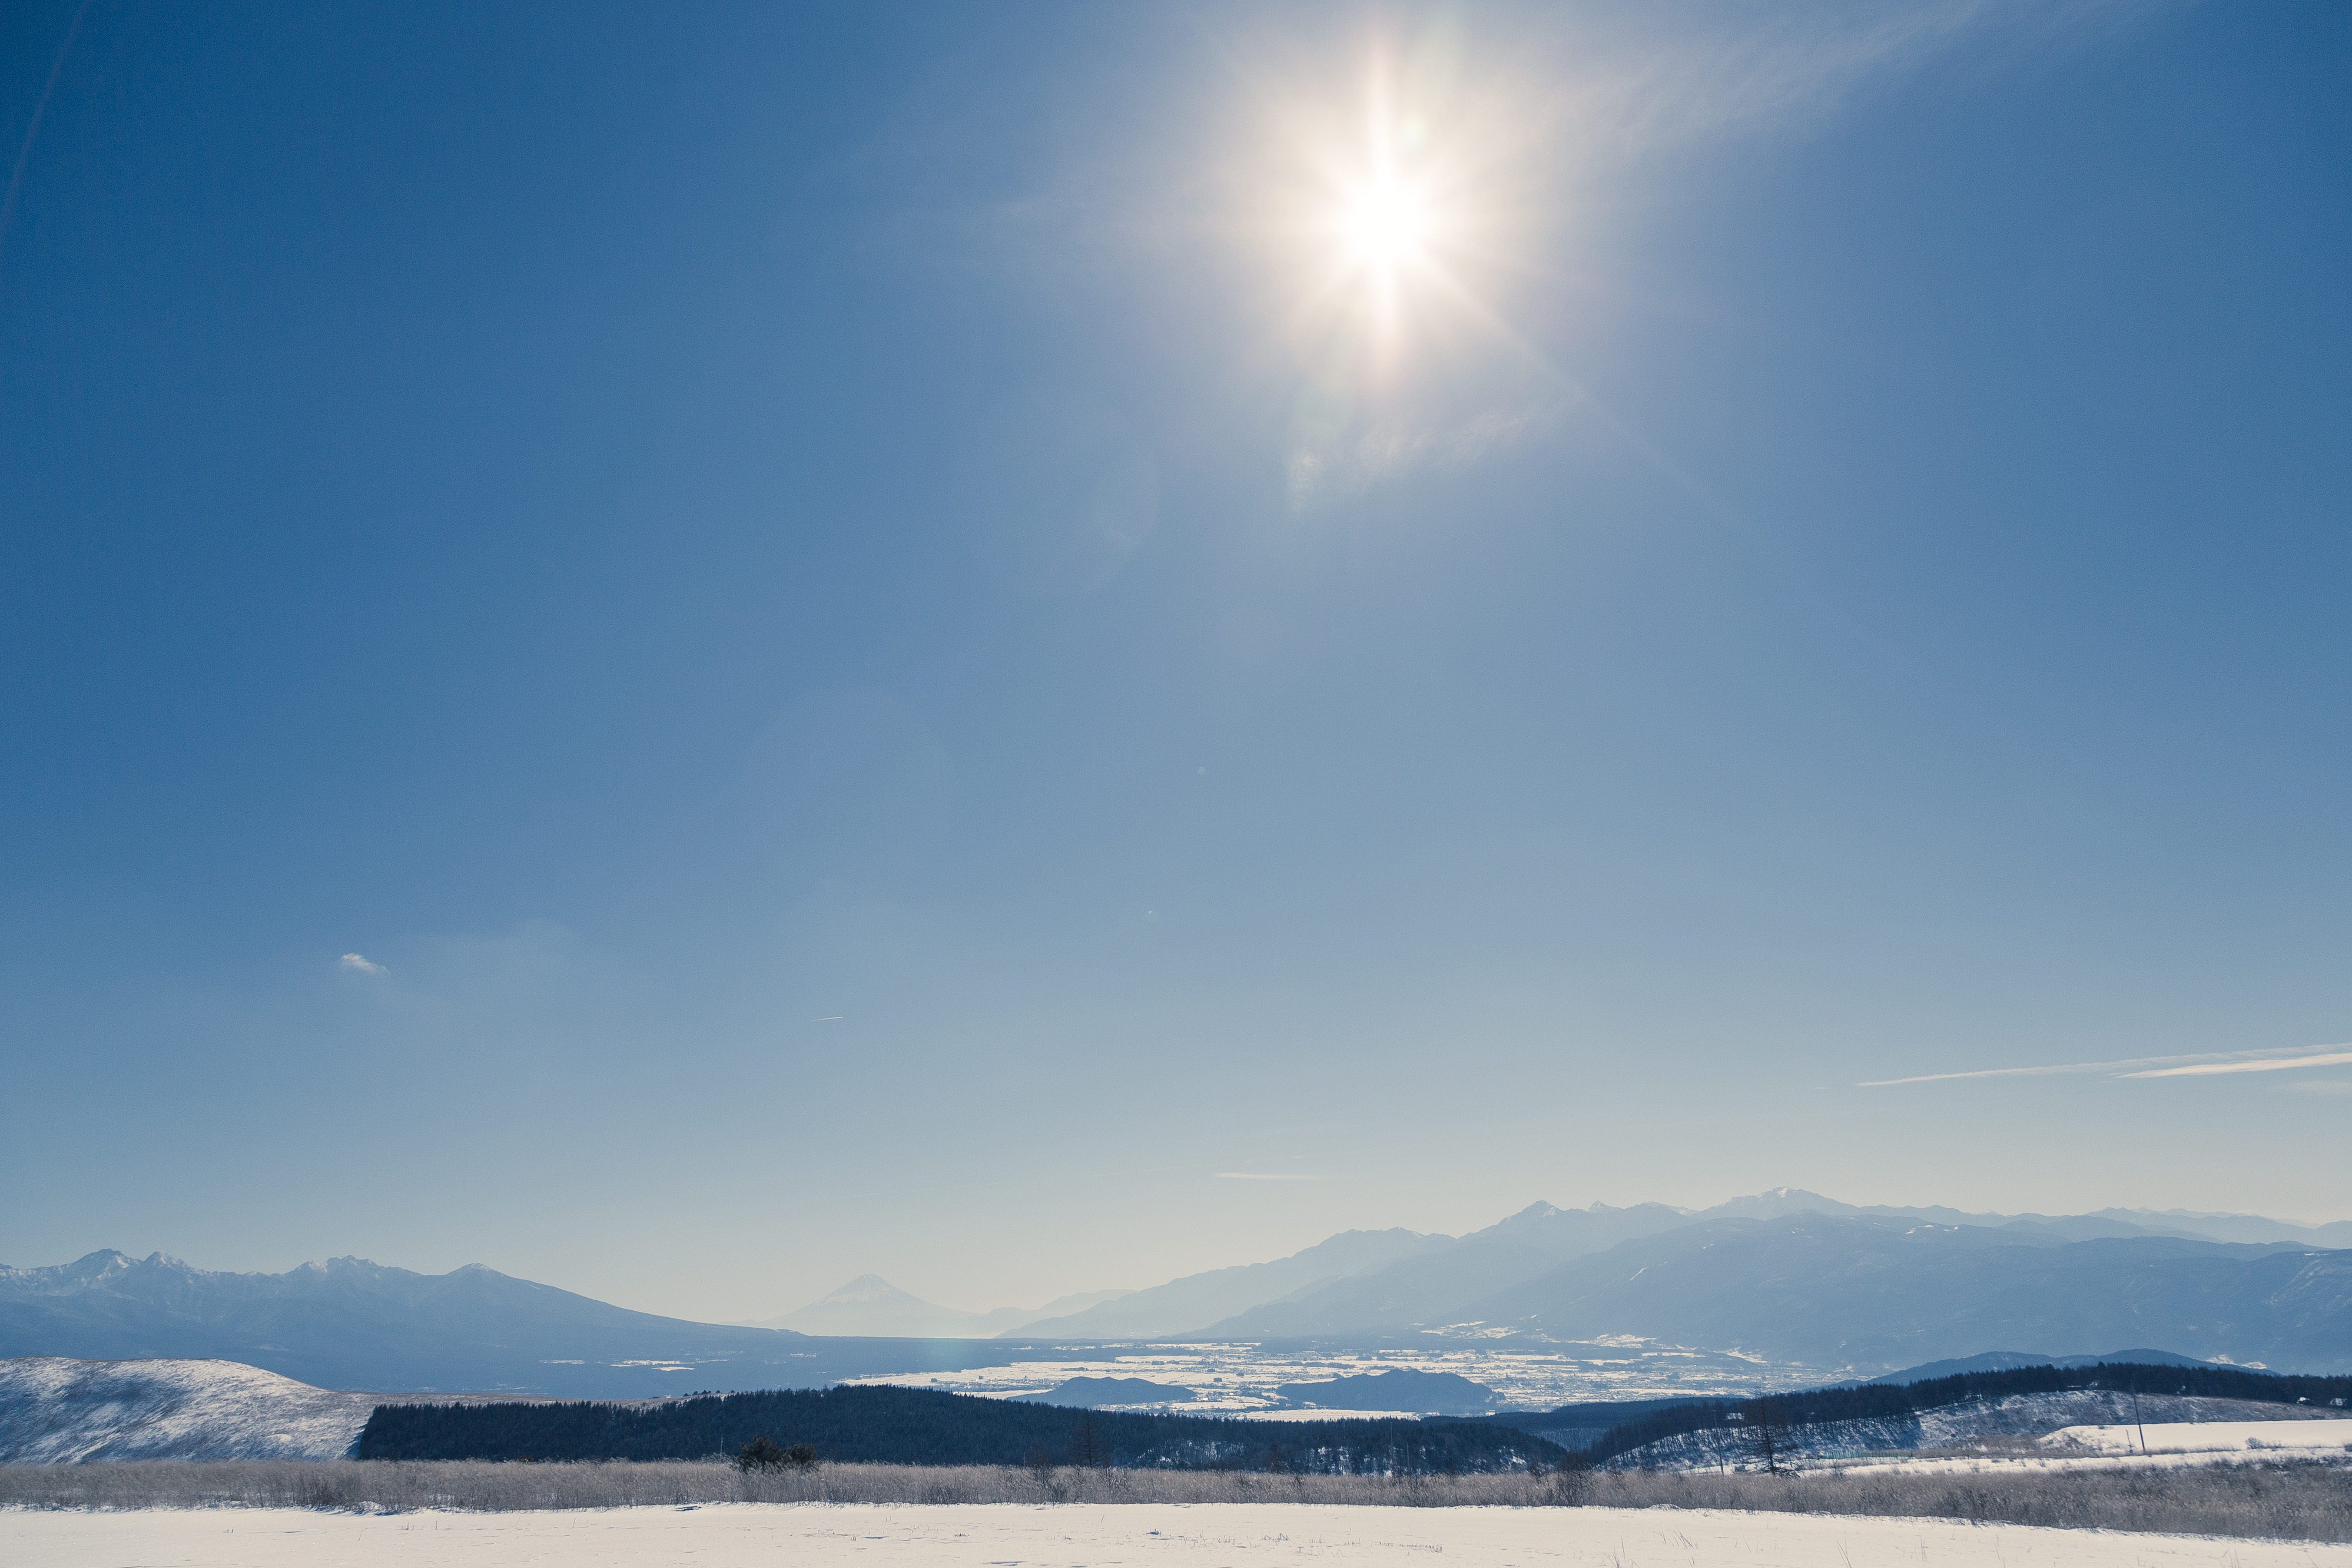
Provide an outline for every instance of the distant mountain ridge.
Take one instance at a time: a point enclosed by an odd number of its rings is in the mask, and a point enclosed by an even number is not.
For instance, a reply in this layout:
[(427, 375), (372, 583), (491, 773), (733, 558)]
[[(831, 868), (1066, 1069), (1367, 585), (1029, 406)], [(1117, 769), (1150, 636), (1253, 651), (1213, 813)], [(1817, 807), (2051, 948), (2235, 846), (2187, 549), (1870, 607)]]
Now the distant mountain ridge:
[(1456, 1237), (1402, 1231), (1343, 1233), (1285, 1259), (1191, 1276), (1126, 1297), (1104, 1309), (1032, 1322), (1022, 1336), (1097, 1341), (1313, 1339), (1424, 1330), (1490, 1321), (1486, 1300), (1568, 1262), (1629, 1242), (1732, 1219), (1771, 1220), (1809, 1214), (1996, 1231), (2019, 1243), (2160, 1238), (2211, 1243), (2352, 1246), (2352, 1221), (2311, 1227), (2254, 1216), (2110, 1209), (2084, 1216), (1976, 1213), (1938, 1205), (1854, 1205), (1785, 1185), (1696, 1211), (1661, 1204), (1564, 1209), (1539, 1202), (1481, 1230)]
[[(1180, 1341), (1349, 1340), (1393, 1333), (1470, 1332), (1578, 1342), (1624, 1335), (1872, 1373), (1921, 1360), (1966, 1358), (2000, 1344), (2164, 1343), (2197, 1356), (2330, 1372), (2352, 1365), (2352, 1252), (2315, 1246), (2352, 1226), (2304, 1226), (2252, 1216), (2113, 1210), (2084, 1215), (1977, 1214), (1941, 1206), (1854, 1205), (1786, 1186), (1695, 1212), (1660, 1204), (1565, 1209), (1539, 1203), (1463, 1237), (1354, 1231), (1276, 1263), (1185, 1278), (1101, 1310), (1034, 1327), (1073, 1339), (1157, 1338)], [(1261, 1300), (1192, 1330), (1174, 1329), (1174, 1320), (1255, 1291)], [(2217, 1240), (2214, 1228), (2263, 1240)]]
[(662, 1396), (710, 1388), (817, 1387), (848, 1377), (989, 1364), (992, 1354), (968, 1342), (815, 1338), (777, 1330), (700, 1323), (638, 1312), (473, 1265), (430, 1276), (349, 1257), (305, 1265), (279, 1275), (204, 1271), (160, 1253), (140, 1260), (110, 1249), (52, 1268), (0, 1268), (0, 1357), (59, 1356), (92, 1360), (142, 1358), (211, 1359), (246, 1363), (321, 1388), (391, 1391), (501, 1391), (614, 1398)]
[(1187, 1276), (1068, 1316), (1034, 1321), (1023, 1331), (1024, 1337), (1106, 1341), (1152, 1338), (1186, 1332), (1257, 1306), (1453, 1245), (1454, 1239), (1400, 1229), (1345, 1232), (1282, 1259)]
[(1538, 1346), (1634, 1339), (1870, 1376), (1907, 1365), (2013, 1349), (2039, 1356), (2100, 1343), (2155, 1345), (2194, 1357), (2309, 1372), (2352, 1371), (2352, 1251), (2321, 1245), (2352, 1237), (2344, 1222), (2312, 1227), (2252, 1216), (2125, 1210), (2059, 1217), (1850, 1205), (1785, 1186), (1695, 1212), (1660, 1204), (1564, 1209), (1540, 1202), (1461, 1237), (1396, 1229), (1347, 1231), (1284, 1258), (1208, 1271), (1108, 1299), (1068, 1298), (987, 1340), (995, 1314), (952, 1314), (867, 1275), (785, 1321), (859, 1326), (895, 1321), (909, 1337), (808, 1333), (786, 1327), (707, 1324), (632, 1311), (475, 1265), (432, 1276), (344, 1257), (273, 1275), (204, 1271), (158, 1253), (142, 1260), (105, 1250), (53, 1268), (0, 1268), (0, 1356), (211, 1358), (247, 1363), (325, 1389), (499, 1391), (604, 1398), (676, 1395), (694, 1389), (815, 1388), (844, 1380), (1001, 1365), (1047, 1344), (1058, 1361), (1113, 1361), (1127, 1342), (1508, 1339)]
[(1681, 1228), (1580, 1258), (1463, 1308), (1464, 1318), (1564, 1342), (1626, 1335), (1756, 1353), (1765, 1358), (1874, 1372), (1932, 1360), (1965, 1358), (1999, 1345), (2152, 1344), (2200, 1359), (2255, 1363), (2312, 1373), (2352, 1372), (2352, 1251), (2214, 1242), (2151, 1236), (2067, 1241), (2036, 1229), (1914, 1224), (1874, 1215), (1827, 1215), (1810, 1211), (1777, 1219), (1727, 1219)]

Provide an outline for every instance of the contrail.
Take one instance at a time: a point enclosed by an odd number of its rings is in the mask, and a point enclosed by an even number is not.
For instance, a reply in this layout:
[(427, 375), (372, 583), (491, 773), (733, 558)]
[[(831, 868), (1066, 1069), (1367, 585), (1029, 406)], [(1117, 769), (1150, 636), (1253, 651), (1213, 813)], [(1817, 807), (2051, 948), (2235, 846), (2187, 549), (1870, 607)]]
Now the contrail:
[(92, 0), (84, 0), (70, 22), (42, 94), (32, 116), (13, 168), (5, 196), (0, 198), (0, 243), (4, 243), (7, 226), (37, 133), (80, 24)]
[(2298, 1068), (2352, 1064), (2352, 1051), (2340, 1049), (2315, 1055), (2310, 1054), (2242, 1061), (2218, 1062), (2128, 1073), (2120, 1076), (2137, 1079), (2198, 1076), (2282, 1070)]
[(1930, 1082), (2021, 1076), (2038, 1076), (2107, 1072), (2118, 1079), (2144, 1079), (2211, 1075), (2352, 1064), (2352, 1049), (2338, 1046), (2310, 1047), (2303, 1053), (2285, 1055), (2251, 1051), (2230, 1054), (2195, 1053), (2151, 1058), (1958, 1071), (1860, 1082), (1855, 1087), (1889, 1087)]

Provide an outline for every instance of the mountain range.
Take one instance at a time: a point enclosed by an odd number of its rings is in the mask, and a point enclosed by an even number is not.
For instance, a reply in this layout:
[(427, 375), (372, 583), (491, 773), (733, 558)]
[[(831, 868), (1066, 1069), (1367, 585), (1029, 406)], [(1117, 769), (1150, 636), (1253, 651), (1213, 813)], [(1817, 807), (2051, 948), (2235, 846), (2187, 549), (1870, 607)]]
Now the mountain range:
[(770, 1329), (702, 1323), (634, 1311), (475, 1265), (432, 1276), (345, 1257), (274, 1275), (205, 1271), (159, 1253), (140, 1260), (110, 1249), (58, 1267), (0, 1269), (0, 1357), (215, 1359), (244, 1363), (323, 1388), (392, 1391), (501, 1391), (604, 1398), (655, 1397), (696, 1390), (820, 1387), (848, 1378), (995, 1364), (1003, 1355), (992, 1341), (820, 1338)]
[[(1286, 1258), (1189, 1276), (1142, 1290), (1066, 1300), (988, 1340), (998, 1316), (935, 1308), (868, 1276), (772, 1326), (715, 1325), (635, 1312), (476, 1266), (428, 1276), (347, 1258), (274, 1275), (208, 1272), (165, 1257), (99, 1252), (61, 1267), (0, 1269), (0, 1356), (197, 1357), (241, 1362), (328, 1389), (499, 1390), (606, 1398), (667, 1395), (692, 1390), (815, 1387), (851, 1378), (950, 1372), (1036, 1359), (1111, 1362), (1134, 1341), (1439, 1344), (1461, 1337), (1591, 1357), (1627, 1339), (1692, 1347), (1863, 1377), (1920, 1363), (2004, 1351), (2056, 1355), (2123, 1343), (2299, 1372), (2352, 1372), (2352, 1224), (2306, 1227), (2251, 1216), (2120, 1210), (2061, 1217), (1856, 1205), (1784, 1187), (1696, 1212), (1656, 1204), (1566, 1209), (1540, 1203), (1462, 1237), (1395, 1230), (1345, 1232)], [(901, 1327), (898, 1336), (810, 1333), (800, 1326)]]
[[(1818, 1268), (1824, 1251), (1843, 1251), (1848, 1268), (1799, 1281), (1832, 1317), (1867, 1298), (1878, 1312), (1895, 1312), (1904, 1289), (1957, 1289), (1947, 1308), (1838, 1334), (1774, 1332), (1775, 1355), (1825, 1365), (1972, 1354), (2011, 1341), (1969, 1338), (2001, 1322), (2054, 1352), (2108, 1342), (2173, 1342), (2154, 1335), (2164, 1290), (2197, 1279), (2202, 1306), (2169, 1327), (2190, 1353), (2326, 1360), (2352, 1356), (2352, 1334), (2329, 1340), (2332, 1261), (2310, 1265), (2312, 1300), (2226, 1302), (2235, 1280), (2256, 1291), (2283, 1266), (2254, 1261), (2264, 1249), (2314, 1252), (2352, 1247), (2352, 1221), (2311, 1227), (2255, 1216), (2112, 1209), (2074, 1216), (1972, 1213), (1939, 1206), (1854, 1205), (1785, 1186), (1696, 1211), (1659, 1204), (1564, 1209), (1539, 1202), (1488, 1227), (1456, 1237), (1395, 1231), (1344, 1233), (1283, 1260), (1182, 1278), (1074, 1315), (1029, 1323), (1024, 1338), (1244, 1340), (1334, 1338), (1457, 1328), (1585, 1340), (1616, 1333), (1761, 1352), (1761, 1299), (1790, 1258)], [(2041, 1278), (2056, 1270), (2102, 1282), (2076, 1304), (2081, 1322), (2032, 1304), (1996, 1280)], [(1621, 1261), (1630, 1276), (1688, 1253), (1675, 1273), (1687, 1298), (1667, 1302), (1653, 1283), (1622, 1300), (1594, 1294)], [(2111, 1283), (2136, 1292), (2129, 1311), (2108, 1301)], [(1790, 1307), (1799, 1321), (1828, 1321), (1809, 1307)], [(1937, 1322), (1948, 1322), (1956, 1340), (1936, 1339)], [(2126, 1244), (2083, 1253), (2066, 1249), (2095, 1243)], [(1999, 1289), (2009, 1294), (1978, 1303), (1976, 1292)], [(2316, 1311), (2317, 1327), (2294, 1325)]]

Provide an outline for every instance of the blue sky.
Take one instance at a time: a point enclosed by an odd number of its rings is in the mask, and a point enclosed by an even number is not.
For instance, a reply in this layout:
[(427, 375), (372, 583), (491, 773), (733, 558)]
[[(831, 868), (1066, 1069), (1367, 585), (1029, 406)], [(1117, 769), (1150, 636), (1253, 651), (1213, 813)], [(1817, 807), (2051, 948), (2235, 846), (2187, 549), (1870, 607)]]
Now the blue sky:
[[(656, 1310), (767, 1317), (869, 1268), (934, 1300), (988, 1307), (1276, 1255), (1351, 1225), (1465, 1229), (1534, 1200), (1702, 1203), (1788, 1181), (1845, 1197), (2058, 1212), (2126, 1203), (2345, 1217), (2352, 1065), (2130, 1079), (2127, 1072), (2278, 1060), (2352, 1038), (2352, 19), (2333, 6), (1239, 7), (170, 8), (99, 2), (26, 5), (0, 23), (0, 123), (24, 153), (0, 242), (0, 1260), (47, 1264), (105, 1245), (252, 1268), (350, 1252), (432, 1270), (472, 1260)], [(1386, 318), (1332, 237), (1379, 81), (1443, 192)]]

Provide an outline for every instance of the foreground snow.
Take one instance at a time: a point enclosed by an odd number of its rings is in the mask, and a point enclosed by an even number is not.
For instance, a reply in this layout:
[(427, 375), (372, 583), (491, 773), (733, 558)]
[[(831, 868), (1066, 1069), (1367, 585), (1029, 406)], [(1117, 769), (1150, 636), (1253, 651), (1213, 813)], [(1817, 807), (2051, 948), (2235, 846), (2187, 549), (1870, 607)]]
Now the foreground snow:
[(1454, 1566), (1634, 1568), (1720, 1564), (1748, 1568), (1936, 1564), (1939, 1568), (2352, 1568), (2352, 1546), (2063, 1531), (1916, 1520), (1674, 1510), (1342, 1508), (1288, 1505), (1067, 1507), (906, 1507), (740, 1504), (536, 1513), (359, 1515), (272, 1510), (121, 1512), (0, 1512), (0, 1558), (15, 1568), (80, 1568), (131, 1562), (156, 1568), (393, 1568), (405, 1564), (562, 1564), (564, 1568), (636, 1568), (641, 1565), (941, 1568), (1282, 1568), (1299, 1563), (1424, 1564), (1435, 1553)]

